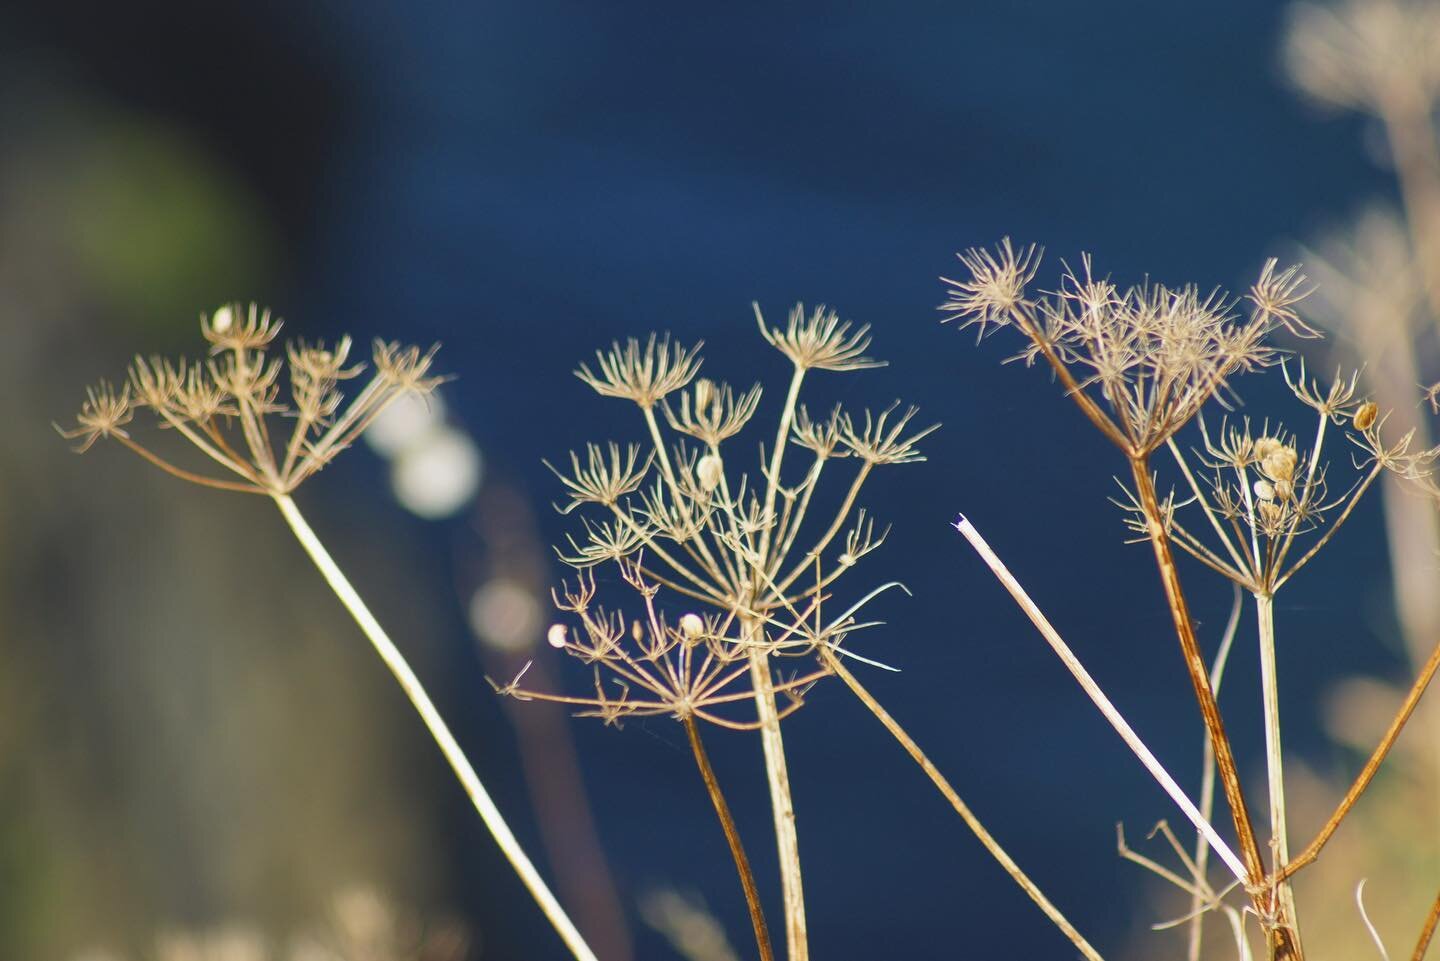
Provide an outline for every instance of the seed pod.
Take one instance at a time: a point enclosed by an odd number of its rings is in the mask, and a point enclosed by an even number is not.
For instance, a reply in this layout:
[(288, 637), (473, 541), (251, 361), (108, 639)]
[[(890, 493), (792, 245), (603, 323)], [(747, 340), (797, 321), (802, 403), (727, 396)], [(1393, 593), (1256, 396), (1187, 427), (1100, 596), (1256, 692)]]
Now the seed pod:
[(1378, 405), (1372, 401), (1368, 401), (1360, 406), (1356, 411), (1353, 417), (1353, 424), (1356, 429), (1362, 431), (1370, 429), (1377, 420), (1378, 412)]
[(703, 411), (709, 407), (715, 395), (715, 390), (713, 382), (705, 377), (696, 381), (694, 389), (695, 404), (697, 412)]
[(562, 649), (567, 646), (568, 636), (568, 629), (566, 625), (562, 623), (555, 623), (550, 626), (546, 635), (547, 641), (553, 648)]
[(694, 613), (687, 613), (679, 619), (680, 632), (688, 640), (693, 640), (701, 635), (704, 631), (704, 624), (702, 619)]
[(707, 454), (699, 460), (696, 469), (698, 480), (703, 490), (707, 492), (713, 491), (719, 484), (723, 475), (723, 465), (720, 458), (713, 454)]
[(1262, 501), (1274, 501), (1276, 494), (1276, 487), (1267, 480), (1261, 479), (1256, 481), (1253, 486), (1255, 495)]

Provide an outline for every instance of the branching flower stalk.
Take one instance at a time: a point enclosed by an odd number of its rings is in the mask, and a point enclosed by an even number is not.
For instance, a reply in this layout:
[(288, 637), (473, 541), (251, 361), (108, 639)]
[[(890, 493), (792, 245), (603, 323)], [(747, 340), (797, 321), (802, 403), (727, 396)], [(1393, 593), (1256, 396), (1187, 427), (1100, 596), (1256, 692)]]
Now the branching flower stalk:
[[(746, 428), (760, 406), (760, 386), (743, 391), (700, 377), (699, 352), (656, 335), (613, 345), (575, 373), (600, 395), (632, 401), (640, 411), (649, 443), (592, 445), (570, 455), (568, 472), (552, 467), (571, 497), (561, 513), (591, 509), (560, 558), (582, 572), (577, 584), (556, 597), (558, 608), (579, 618), (579, 632), (557, 624), (556, 644), (596, 668), (594, 697), (554, 695), (522, 688), (519, 677), (500, 688), (505, 693), (569, 703), (612, 723), (632, 714), (663, 714), (761, 733), (774, 820), (790, 961), (806, 961), (808, 950), (799, 846), (780, 721), (798, 707), (806, 686), (828, 673), (823, 668), (777, 677), (776, 660), (811, 657), (858, 627), (854, 609), (829, 623), (811, 622), (837, 579), (883, 542), (886, 533), (856, 503), (874, 467), (922, 460), (915, 445), (934, 428), (911, 429), (914, 408), (853, 416), (836, 408), (823, 418), (814, 417), (799, 399), (810, 370), (853, 371), (881, 365), (867, 356), (868, 327), (854, 327), (829, 310), (795, 307), (784, 326), (769, 326), (756, 308), (760, 335), (791, 362), (791, 376), (768, 454), (762, 444), (757, 475), (735, 469), (728, 441)], [(818, 534), (806, 535), (808, 508), (830, 462), (848, 457), (859, 462), (839, 507)], [(613, 563), (644, 602), (646, 616), (629, 620), (596, 605), (590, 567)], [(818, 558), (832, 557), (831, 574), (808, 588), (796, 584)], [(700, 609), (673, 620), (656, 601), (659, 592)], [(811, 453), (804, 472), (787, 471), (786, 452), (794, 445)], [(754, 716), (735, 716), (748, 703)]]
[(949, 299), (940, 309), (985, 333), (992, 327), (1014, 327), (1029, 341), (1018, 357), (1030, 365), (1042, 359), (1089, 421), (1124, 453), (1131, 475), (1135, 500), (1152, 548), (1194, 693), (1215, 752), (1217, 767), (1234, 823), (1253, 906), (1267, 921), (1271, 957), (1284, 960), (1303, 956), (1293, 933), (1293, 917), (1270, 909), (1264, 861), (1254, 831), (1231, 746), (1209, 679), (1173, 556), (1167, 509), (1157, 494), (1150, 457), (1211, 400), (1224, 392), (1234, 374), (1273, 364), (1278, 357), (1265, 338), (1280, 325), (1299, 335), (1315, 335), (1294, 310), (1304, 279), (1296, 268), (1280, 271), (1269, 261), (1248, 296), (1252, 309), (1244, 321), (1235, 316), (1236, 303), (1215, 291), (1205, 295), (1193, 286), (1174, 289), (1150, 283), (1124, 290), (1093, 274), (1088, 255), (1077, 270), (1066, 267), (1058, 291), (1035, 296), (1026, 291), (1040, 264), (1036, 247), (1016, 249), (1007, 239), (993, 250), (972, 249), (959, 256), (969, 275), (950, 281)]
[[(136, 357), (121, 388), (103, 382), (88, 390), (74, 429), (60, 431), (84, 452), (100, 439), (112, 439), (171, 475), (209, 488), (268, 496), (274, 502), (287, 524), (407, 695), (500, 848), (577, 961), (597, 960), (514, 836), (476, 772), (411, 668), (302, 516), (290, 494), (352, 444), (394, 400), (407, 395), (428, 395), (446, 379), (429, 373), (435, 351), (376, 341), (372, 354), (373, 372), (367, 384), (346, 404), (340, 383), (360, 376), (365, 364), (347, 365), (352, 344), (348, 336), (332, 347), (299, 341), (287, 345), (285, 360), (267, 355), (282, 323), (268, 312), (235, 303), (202, 318), (201, 328), (211, 353), (205, 362)], [(141, 408), (202, 453), (221, 473), (193, 471), (162, 457), (133, 437), (127, 427)], [(281, 370), (288, 370), (289, 399), (282, 399)], [(278, 429), (288, 419), (288, 434)]]

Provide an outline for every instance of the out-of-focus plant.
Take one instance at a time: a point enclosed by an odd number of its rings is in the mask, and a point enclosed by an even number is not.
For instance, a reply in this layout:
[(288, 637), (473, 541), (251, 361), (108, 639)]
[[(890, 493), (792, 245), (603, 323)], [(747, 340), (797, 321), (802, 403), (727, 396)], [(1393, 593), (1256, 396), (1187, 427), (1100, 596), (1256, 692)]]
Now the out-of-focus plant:
[[(435, 351), (377, 341), (372, 354), (373, 372), (363, 387), (347, 402), (340, 385), (361, 375), (364, 363), (350, 364), (351, 341), (348, 337), (333, 346), (295, 342), (287, 345), (283, 359), (269, 353), (282, 324), (267, 311), (235, 304), (223, 307), (201, 321), (202, 333), (210, 345), (210, 358), (200, 361), (137, 357), (120, 387), (104, 381), (88, 389), (74, 428), (60, 432), (83, 452), (102, 439), (112, 439), (172, 476), (209, 488), (268, 496), (410, 699), (493, 837), (568, 947), (581, 961), (593, 961), (594, 955), (526, 855), (418, 678), (300, 513), (290, 494), (355, 442), (388, 406), (405, 395), (428, 395), (446, 379), (430, 372)], [(189, 469), (156, 452), (132, 431), (136, 412), (147, 412), (158, 426), (181, 438), (208, 460), (211, 470)], [(288, 373), (288, 397), (282, 395), (282, 373)]]

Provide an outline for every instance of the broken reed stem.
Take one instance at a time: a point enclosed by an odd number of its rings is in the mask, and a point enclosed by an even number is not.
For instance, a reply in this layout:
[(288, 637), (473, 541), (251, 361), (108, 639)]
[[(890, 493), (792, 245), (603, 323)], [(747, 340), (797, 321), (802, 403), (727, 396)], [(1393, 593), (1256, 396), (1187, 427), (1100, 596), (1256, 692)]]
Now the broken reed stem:
[(1299, 855), (1276, 871), (1275, 881), (1284, 881), (1317, 859), (1321, 851), (1354, 805), (1370, 784), (1424, 694), (1440, 665), (1440, 643), (1437, 643), (1385, 734), (1347, 793), (1315, 838)]
[(1437, 895), (1428, 913), (1415, 949), (1412, 954), (1411, 961), (1423, 961), (1438, 922), (1440, 922), (1440, 894)]
[(1113, 704), (1031, 598), (968, 519), (961, 514), (954, 525), (976, 551), (1038, 630), (1098, 709), (1165, 791), (1206, 839), (1237, 879), (1244, 883), (1248, 880), (1246, 868), (1237, 855), (1198, 810)]
[(441, 750), (481, 818), (509, 862), (577, 961), (599, 961), (543, 880), (513, 834), (461, 748), (405, 659), (336, 564), (287, 494), (273, 494), (272, 498), (297, 538), (339, 599), (355, 620), (382, 660), (391, 671)]
[(744, 849), (742, 841), (730, 810), (711, 765), (694, 718), (686, 715), (683, 720), (695, 759), (725, 834), (744, 892), (761, 961), (774, 961), (773, 949), (753, 873)]
[(1102, 957), (1029, 878), (987, 830), (946, 779), (908, 734), (827, 647), (822, 645), (820, 649), (826, 664), (850, 689), (887, 729), (925, 773), (985, 848), (1035, 904), (1089, 961), (1103, 961)]
[[(1271, 825), (1271, 840), (1276, 865), (1288, 863), (1289, 855), (1278, 696), (1278, 680), (1274, 626), (1274, 598), (1270, 593), (1256, 592), (1255, 596), (1258, 627), (1269, 809)], [(1285, 880), (1278, 880), (1276, 886), (1283, 915), (1289, 919), (1296, 944), (1301, 944), (1294, 898), (1293, 886)]]

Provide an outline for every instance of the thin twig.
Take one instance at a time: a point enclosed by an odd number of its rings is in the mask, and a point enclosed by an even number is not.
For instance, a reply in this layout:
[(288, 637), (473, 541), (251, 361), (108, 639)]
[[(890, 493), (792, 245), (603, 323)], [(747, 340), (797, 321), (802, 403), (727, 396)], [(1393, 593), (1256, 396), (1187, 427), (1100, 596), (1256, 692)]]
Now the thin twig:
[(1276, 872), (1276, 881), (1283, 881), (1317, 859), (1321, 851), (1354, 805), (1370, 784), (1424, 694), (1440, 665), (1440, 643), (1437, 643), (1383, 737), (1353, 784), (1314, 840), (1300, 853)]
[(683, 722), (699, 769), (725, 834), (744, 892), (761, 961), (773, 961), (774, 955), (755, 880), (738, 831), (705, 749), (697, 726), (692, 716), (685, 716)]
[(856, 695), (896, 739), (931, 780), (986, 849), (1040, 909), (1089, 961), (1103, 961), (1102, 957), (1047, 898), (1020, 868), (987, 830), (946, 779), (908, 734), (840, 661), (828, 647), (820, 646), (823, 661)]
[(1412, 954), (1411, 961), (1423, 961), (1438, 922), (1440, 922), (1440, 894), (1437, 895), (1427, 915), (1415, 949)]

